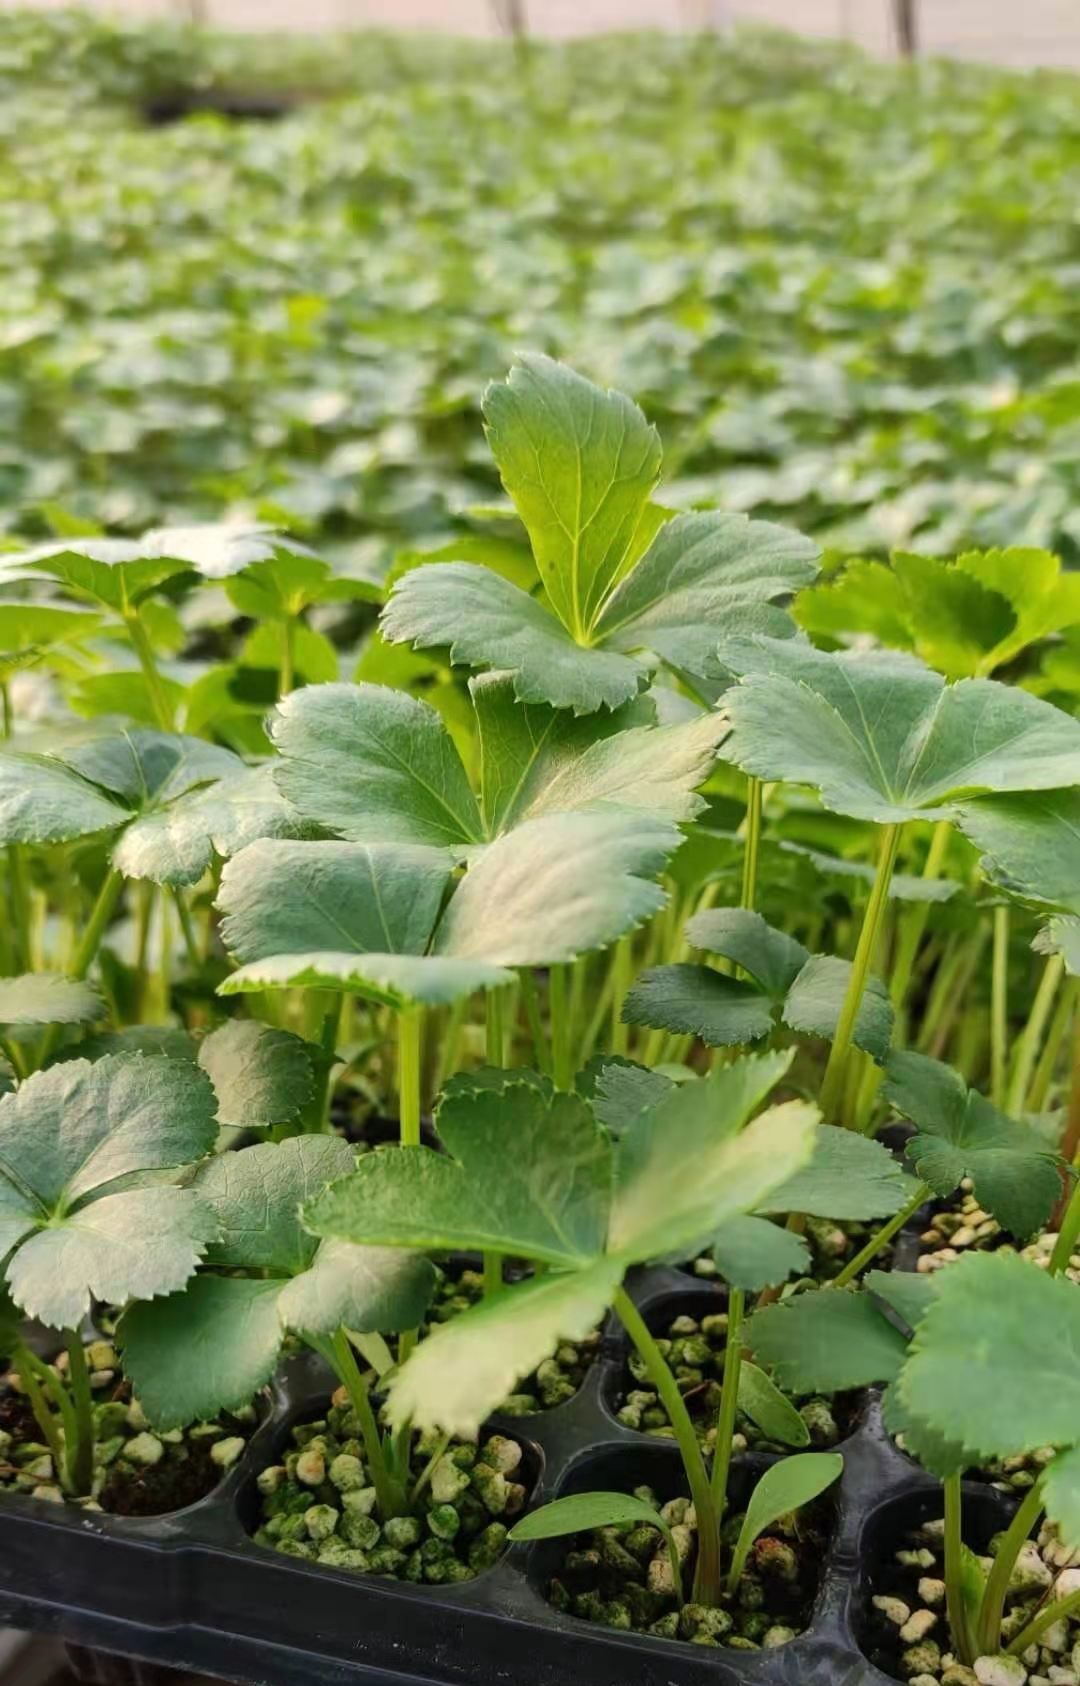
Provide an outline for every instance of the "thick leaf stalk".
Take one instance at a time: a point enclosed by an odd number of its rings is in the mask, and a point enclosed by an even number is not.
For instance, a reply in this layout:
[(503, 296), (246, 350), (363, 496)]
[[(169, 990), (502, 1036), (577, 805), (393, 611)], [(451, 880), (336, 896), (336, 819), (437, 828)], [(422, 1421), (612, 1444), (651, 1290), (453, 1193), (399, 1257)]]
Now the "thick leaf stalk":
[(874, 957), (888, 900), (888, 893), (900, 841), (901, 824), (892, 824), (883, 828), (878, 865), (859, 936), (850, 979), (831, 1048), (822, 1085), (820, 1103), (826, 1122), (837, 1122), (856, 1022)]
[(94, 1424), (92, 1394), (84, 1347), (78, 1331), (65, 1331), (65, 1347), (68, 1355), (75, 1430), (74, 1442), (67, 1446), (67, 1472), (69, 1489), (76, 1494), (90, 1493), (93, 1478)]
[(931, 1195), (931, 1190), (927, 1184), (921, 1183), (908, 1202), (871, 1236), (863, 1248), (850, 1259), (838, 1275), (825, 1286), (833, 1289), (846, 1287), (856, 1280), (859, 1275), (888, 1244)]
[(740, 1288), (730, 1287), (728, 1303), (728, 1320), (723, 1377), (711, 1479), (711, 1487), (718, 1529), (722, 1523), (726, 1505), (727, 1491), (732, 1455), (742, 1357), (742, 1328), (745, 1300), (744, 1293)]
[(971, 1631), (963, 1583), (962, 1494), (960, 1474), (946, 1476), (943, 1482), (944, 1508), (944, 1571), (947, 1615), (954, 1648), (962, 1661), (970, 1666), (977, 1652), (975, 1636)]
[(698, 1552), (693, 1591), (694, 1601), (710, 1606), (718, 1605), (722, 1592), (719, 1523), (709, 1479), (694, 1427), (675, 1379), (646, 1324), (624, 1288), (619, 1288), (614, 1297), (615, 1309), (644, 1363), (648, 1376), (668, 1414), (681, 1455), (697, 1519)]
[(987, 1579), (977, 1622), (976, 1642), (980, 1654), (994, 1654), (1001, 1649), (1001, 1624), (1010, 1581), (1019, 1553), (1030, 1535), (1043, 1509), (1042, 1482), (1036, 1482), (1024, 1497), (1000, 1543)]
[(1059, 952), (1048, 957), (1027, 1021), (1018, 1042), (1013, 1070), (1009, 1084), (1005, 1110), (1012, 1116), (1020, 1116), (1026, 1109), (1037, 1054), (1049, 1021), (1054, 1002), (1065, 973), (1065, 959)]
[(330, 1362), (346, 1392), (359, 1421), (365, 1454), (381, 1517), (384, 1521), (397, 1515), (406, 1514), (409, 1508), (402, 1486), (390, 1474), (384, 1453), (382, 1440), (366, 1384), (361, 1374), (346, 1332), (340, 1328), (329, 1343), (319, 1342), (316, 1347)]
[(1003, 903), (994, 909), (991, 979), (991, 1097), (995, 1106), (1005, 1109), (1008, 1048), (1008, 1016), (1007, 979), (1009, 932), (1009, 907)]
[(763, 793), (762, 782), (753, 776), (747, 776), (747, 801), (740, 901), (740, 906), (745, 909), (754, 909), (756, 897), (759, 854), (762, 829)]

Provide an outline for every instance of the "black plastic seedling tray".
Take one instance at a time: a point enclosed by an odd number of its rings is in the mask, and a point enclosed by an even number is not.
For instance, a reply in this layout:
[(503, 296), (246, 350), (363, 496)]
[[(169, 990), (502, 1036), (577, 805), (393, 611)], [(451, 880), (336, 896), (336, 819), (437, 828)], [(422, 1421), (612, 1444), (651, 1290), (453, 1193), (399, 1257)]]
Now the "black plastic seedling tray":
[[(940, 1488), (890, 1443), (873, 1395), (867, 1395), (843, 1445), (844, 1473), (834, 1492), (833, 1527), (810, 1626), (798, 1639), (771, 1651), (747, 1652), (705, 1647), (613, 1630), (554, 1612), (542, 1595), (565, 1541), (515, 1547), (476, 1580), (448, 1588), (410, 1585), (326, 1568), (257, 1546), (250, 1537), (257, 1511), (256, 1474), (283, 1450), (293, 1422), (321, 1413), (332, 1386), (329, 1372), (312, 1356), (287, 1362), (273, 1388), (269, 1409), (245, 1456), (213, 1493), (181, 1512), (159, 1518), (119, 1519), (19, 1497), (2, 1502), (4, 1543), (0, 1558), (0, 1622), (56, 1634), (71, 1644), (237, 1680), (283, 1686), (566, 1686), (577, 1680), (600, 1686), (885, 1686), (890, 1678), (869, 1661), (859, 1644), (877, 1571), (910, 1525), (940, 1510)], [(615, 1420), (614, 1401), (625, 1379), (626, 1342), (614, 1322), (576, 1398), (549, 1412), (492, 1423), (522, 1443), (538, 1500), (577, 1490), (649, 1481), (664, 1498), (684, 1490), (677, 1450), (667, 1441), (624, 1428)], [(723, 1292), (677, 1270), (642, 1271), (631, 1286), (635, 1299), (655, 1327), (694, 1301), (715, 1306)], [(989, 1534), (1008, 1513), (1008, 1501), (983, 1486), (971, 1485), (972, 1523)], [(772, 1459), (753, 1453), (736, 1462), (733, 1479), (740, 1486)]]

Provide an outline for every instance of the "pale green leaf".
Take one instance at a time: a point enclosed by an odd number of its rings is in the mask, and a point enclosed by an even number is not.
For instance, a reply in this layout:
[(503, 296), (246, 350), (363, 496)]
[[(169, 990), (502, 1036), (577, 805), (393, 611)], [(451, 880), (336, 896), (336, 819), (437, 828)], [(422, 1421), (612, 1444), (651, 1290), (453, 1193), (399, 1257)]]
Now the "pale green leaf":
[(369, 1244), (409, 1245), (434, 1250), (475, 1249), (522, 1255), (558, 1265), (583, 1264), (604, 1250), (612, 1180), (610, 1143), (579, 1096), (557, 1094), (547, 1083), (517, 1082), (508, 1072), (499, 1088), (458, 1089), (445, 1096), (436, 1121), (447, 1155), (421, 1147), (404, 1154), (393, 1148), (363, 1156), (353, 1175), (335, 1183), (304, 1206), (303, 1221), (315, 1234)]
[(307, 1270), (294, 1278), (280, 1291), (279, 1315), (286, 1329), (329, 1335), (343, 1327), (358, 1333), (390, 1333), (418, 1327), (428, 1309), (436, 1283), (435, 1267), (425, 1257), (394, 1247), (372, 1247), (331, 1240), (322, 1243)]
[(455, 960), (483, 961), (506, 967), (537, 966), (564, 962), (610, 943), (643, 923), (665, 904), (665, 893), (655, 881), (681, 840), (681, 833), (669, 822), (646, 814), (611, 810), (555, 814), (528, 821), (489, 846), (455, 892), (440, 923), (433, 952)]
[(230, 777), (186, 793), (170, 804), (137, 817), (124, 833), (113, 852), (113, 864), (127, 877), (149, 879), (156, 883), (179, 887), (197, 883), (216, 858), (228, 859), (254, 841), (269, 838), (294, 838), (306, 828), (297, 813), (279, 793), (269, 765), (247, 769), (239, 768)]
[(755, 777), (806, 784), (818, 789), (826, 808), (881, 824), (954, 816), (959, 799), (982, 793), (1043, 789), (1080, 782), (1080, 723), (1024, 691), (978, 678), (950, 685), (911, 656), (891, 652), (825, 653), (800, 640), (758, 637), (726, 641), (719, 655), (724, 666), (741, 679), (724, 697), (733, 728), (723, 754)]
[(555, 1351), (560, 1342), (584, 1339), (608, 1309), (623, 1275), (623, 1260), (603, 1258), (583, 1269), (567, 1273), (552, 1271), (494, 1295), (435, 1330), (417, 1347), (390, 1387), (389, 1412), (395, 1427), (409, 1422), (421, 1430), (436, 1429), (455, 1435), (475, 1437), (487, 1416), (508, 1396), (519, 1380)]
[(809, 1445), (810, 1435), (806, 1422), (800, 1414), (765, 1372), (749, 1361), (743, 1360), (739, 1367), (738, 1388), (738, 1408), (761, 1429), (767, 1439), (796, 1448)]
[(650, 1111), (631, 1121), (617, 1141), (616, 1190), (607, 1247), (641, 1260), (664, 1256), (686, 1256), (721, 1233), (726, 1220), (753, 1211), (812, 1154), (817, 1110), (799, 1101), (777, 1106), (746, 1123), (790, 1065), (790, 1053), (744, 1057), (700, 1079), (676, 1086)]
[(283, 795), (307, 818), (354, 842), (401, 843), (446, 847), (479, 841), (482, 835), (479, 810), (460, 759), (439, 715), (426, 702), (383, 686), (335, 684), (312, 686), (295, 692), (280, 705), (270, 730), (281, 755), (275, 775)]
[(104, 1004), (96, 989), (87, 983), (55, 973), (43, 972), (0, 978), (0, 1025), (80, 1024), (104, 1017)]
[(53, 1227), (40, 1227), (19, 1246), (7, 1264), (7, 1280), (13, 1297), (26, 1314), (53, 1328), (78, 1328), (96, 1300), (120, 1306), (131, 1298), (150, 1299), (175, 1292), (191, 1277), (217, 1231), (212, 1216), (191, 1190), (167, 1186), (149, 1186), (108, 1193), (74, 1210)]
[(483, 406), (489, 442), (503, 483), (529, 533), (539, 573), (553, 608), (569, 631), (579, 638), (589, 632), (606, 597), (632, 564), (635, 537), (660, 471), (661, 449), (658, 435), (631, 400), (613, 391), (605, 392), (564, 366), (540, 355), (520, 357), (505, 383), (493, 383), (485, 393)]
[(606, 601), (596, 626), (596, 639), (606, 651), (651, 651), (674, 668), (701, 677), (716, 676), (715, 648), (718, 639), (746, 609), (760, 609), (760, 624), (782, 636), (792, 623), (776, 610), (774, 626), (766, 606), (810, 583), (817, 571), (819, 551), (813, 541), (783, 526), (726, 513), (700, 512), (677, 516), (660, 529), (646, 554)]
[(17, 753), (0, 753), (0, 843), (46, 843), (61, 842), (118, 828), (128, 820), (130, 813), (98, 788), (64, 766), (42, 756)]
[(493, 836), (522, 821), (542, 815), (614, 805), (680, 821), (693, 818), (704, 804), (693, 792), (708, 776), (726, 726), (719, 715), (700, 712), (683, 722), (657, 727), (652, 699), (643, 698), (615, 712), (599, 712), (583, 718), (542, 705), (524, 706), (514, 699), (512, 682), (503, 674), (477, 675), (469, 685), (475, 707), (480, 756), (480, 789), (488, 836)]
[(918, 1185), (883, 1144), (850, 1131), (831, 1126), (816, 1133), (811, 1161), (784, 1181), (763, 1204), (762, 1209), (777, 1214), (792, 1212), (837, 1220), (858, 1220), (891, 1216), (912, 1198)]
[(962, 804), (957, 821), (962, 832), (985, 855), (979, 865), (984, 874), (1005, 889), (1029, 899), (1048, 903), (1072, 914), (1080, 914), (1080, 789), (1068, 789), (1013, 796), (985, 797)]
[(805, 1453), (783, 1459), (765, 1472), (754, 1488), (735, 1547), (728, 1576), (729, 1588), (737, 1586), (753, 1543), (768, 1527), (782, 1516), (797, 1511), (817, 1497), (838, 1479), (843, 1469), (843, 1457), (838, 1453)]
[(597, 646), (582, 648), (544, 605), (492, 571), (471, 563), (447, 563), (411, 571), (397, 583), (382, 614), (381, 626), (384, 637), (392, 643), (404, 642), (421, 649), (446, 646), (453, 664), (511, 673), (516, 697), (524, 703), (546, 703), (584, 715), (603, 707), (615, 709), (633, 699), (649, 682), (649, 669), (636, 659)]
[(209, 1034), (198, 1047), (198, 1062), (211, 1079), (217, 1099), (219, 1124), (246, 1129), (288, 1124), (294, 1121), (315, 1092), (310, 1046), (294, 1034), (253, 1021), (234, 1019)]

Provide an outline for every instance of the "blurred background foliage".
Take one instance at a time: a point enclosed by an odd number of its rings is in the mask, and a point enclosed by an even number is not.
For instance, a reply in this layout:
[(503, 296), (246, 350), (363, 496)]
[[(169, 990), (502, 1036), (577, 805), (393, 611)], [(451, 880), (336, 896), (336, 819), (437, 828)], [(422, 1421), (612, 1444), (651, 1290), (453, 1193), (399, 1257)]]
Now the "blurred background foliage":
[[(167, 25), (114, 25), (77, 13), (0, 15), (0, 542), (243, 514), (287, 523), (344, 568), (382, 578), (396, 550), (449, 540), (500, 492), (480, 430), (479, 395), (520, 347), (543, 349), (635, 395), (664, 436), (667, 502), (754, 511), (815, 533), (833, 558), (905, 548), (948, 555), (967, 545), (1044, 545), (1074, 560), (1080, 538), (1080, 81), (1050, 73), (1025, 76), (941, 62), (883, 66), (848, 48), (777, 35), (608, 37), (555, 46), (394, 36), (239, 38)], [(279, 121), (239, 121), (208, 112), (161, 120), (211, 99), (283, 115)]]

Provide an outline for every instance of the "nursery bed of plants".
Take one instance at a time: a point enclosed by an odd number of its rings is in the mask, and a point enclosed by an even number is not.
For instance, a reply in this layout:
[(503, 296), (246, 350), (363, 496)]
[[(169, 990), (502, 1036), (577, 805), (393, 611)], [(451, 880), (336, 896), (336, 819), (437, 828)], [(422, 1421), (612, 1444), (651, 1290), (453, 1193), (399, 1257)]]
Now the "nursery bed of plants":
[[(578, 1668), (597, 1681), (903, 1680), (918, 1686), (1066, 1686), (1080, 1647), (1080, 1461), (1077, 1456), (1077, 968), (1080, 721), (1041, 692), (1040, 675), (1080, 617), (1076, 580), (1050, 552), (1019, 547), (821, 567), (818, 546), (794, 528), (721, 510), (672, 508), (659, 435), (634, 399), (531, 352), (483, 393), (484, 441), (503, 487), (475, 546), (401, 558), (385, 592), (268, 523), (183, 524), (133, 536), (69, 536), (9, 551), (0, 567), (2, 942), (0, 985), (0, 1342), (8, 1359), (0, 1402), (1, 1614), (89, 1645), (241, 1678), (473, 1681), (495, 1666), (547, 1684)], [(333, 608), (376, 622), (357, 679), (305, 676), (310, 620)], [(159, 661), (159, 626), (178, 627), (198, 676)], [(107, 712), (73, 710), (93, 662)]]
[[(304, 49), (14, 16), (3, 20), (6, 300), (0, 583), (0, 1617), (136, 1657), (251, 1681), (618, 1682), (1076, 1686), (1080, 1679), (1080, 720), (1080, 601), (1072, 518), (1074, 84), (931, 66), (910, 74), (787, 42), (624, 42), (527, 53), (373, 39)], [(278, 123), (148, 122), (149, 102), (259, 86), (297, 108)]]

